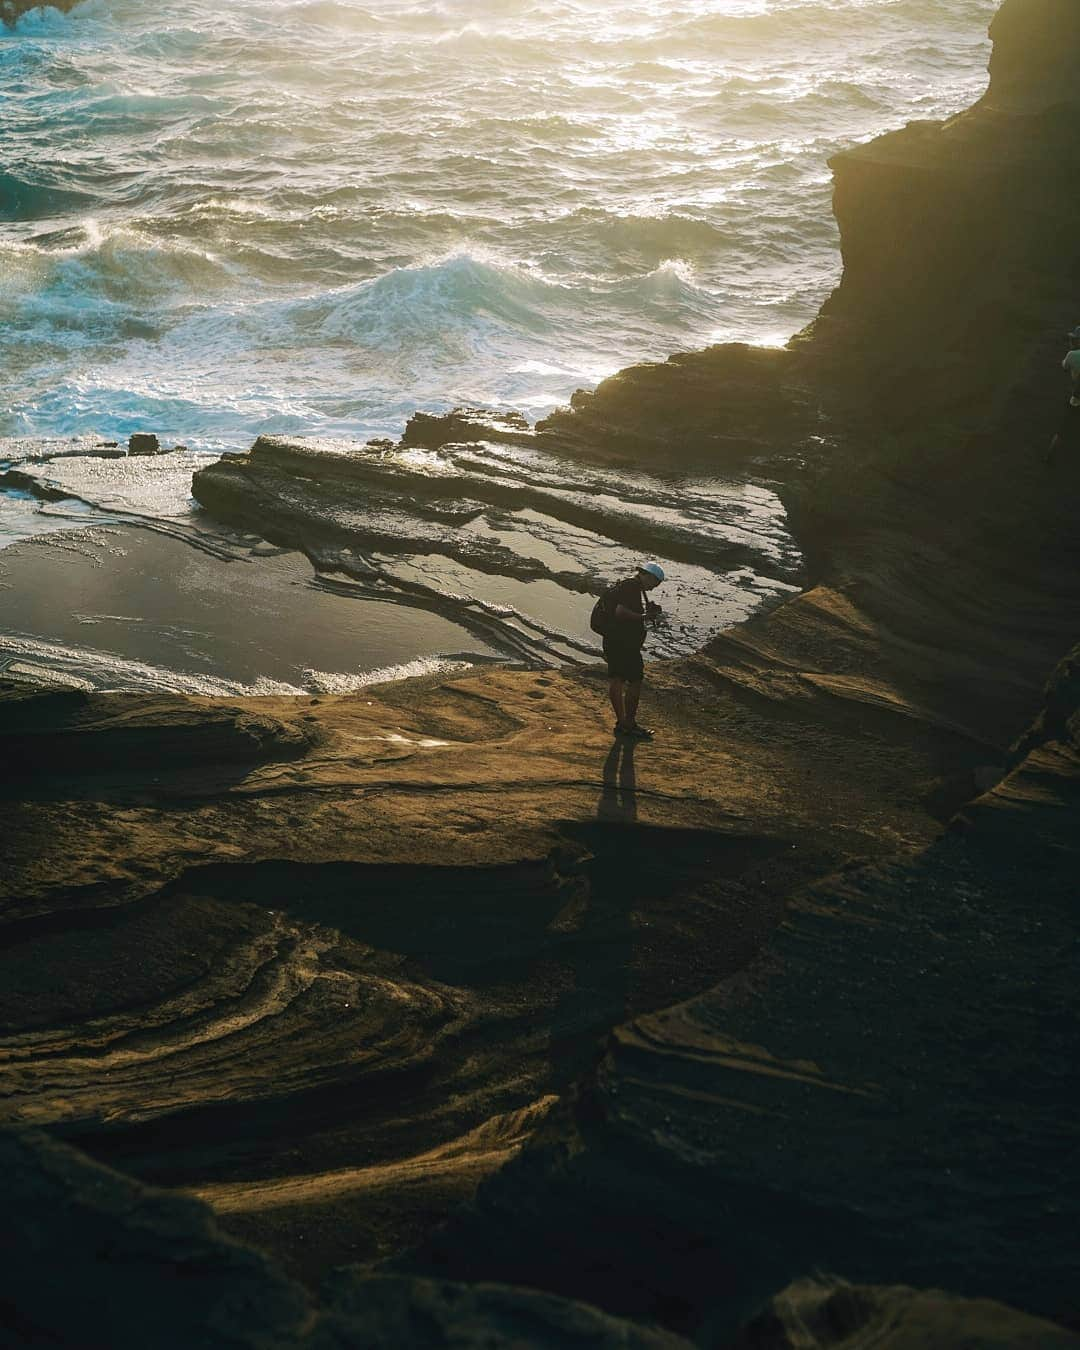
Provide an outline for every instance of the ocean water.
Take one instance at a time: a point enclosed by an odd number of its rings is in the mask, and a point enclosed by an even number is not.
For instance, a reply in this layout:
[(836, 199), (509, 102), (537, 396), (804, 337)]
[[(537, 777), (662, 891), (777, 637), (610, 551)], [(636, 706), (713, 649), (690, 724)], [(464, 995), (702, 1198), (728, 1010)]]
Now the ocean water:
[[(203, 0), (85, 0), (67, 15), (38, 9), (0, 38), (0, 670), (17, 678), (101, 688), (295, 692), (358, 689), (373, 679), (498, 660), (541, 667), (595, 661), (599, 642), (587, 624), (593, 596), (647, 555), (664, 563), (666, 619), (649, 638), (651, 657), (691, 653), (712, 633), (799, 589), (802, 563), (773, 483), (746, 478), (683, 478), (556, 460), (532, 444), (357, 451), (357, 437), (398, 436), (409, 413), (463, 403), (520, 409), (532, 420), (625, 364), (724, 339), (779, 344), (809, 320), (840, 274), (827, 159), (836, 150), (916, 118), (940, 118), (974, 101), (985, 86), (991, 0), (235, 0), (226, 7)], [(260, 433), (327, 437), (324, 453), (366, 456), (352, 490), (334, 476), (272, 480), (311, 526), (306, 556), (281, 551), (194, 508), (190, 475), (220, 452), (247, 448)], [(189, 448), (155, 458), (119, 458), (100, 446), (142, 429)]]
[(97, 433), (117, 438), (144, 427), (199, 449), (246, 446), (257, 432), (396, 435), (413, 408), (443, 409), (461, 401), (515, 407), (534, 418), (626, 363), (729, 338), (779, 343), (809, 320), (840, 272), (827, 160), (833, 151), (915, 118), (939, 118), (971, 102), (986, 85), (987, 26), (997, 0), (236, 0), (226, 6), (201, 0), (87, 0), (67, 15), (38, 9), (0, 37), (0, 435)]

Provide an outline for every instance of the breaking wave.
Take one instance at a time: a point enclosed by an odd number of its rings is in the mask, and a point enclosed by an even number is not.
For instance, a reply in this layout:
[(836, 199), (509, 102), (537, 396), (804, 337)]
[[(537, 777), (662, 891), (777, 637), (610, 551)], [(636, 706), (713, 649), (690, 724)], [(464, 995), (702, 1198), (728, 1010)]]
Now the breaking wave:
[(469, 669), (474, 662), (469, 660), (441, 657), (428, 657), (363, 673), (351, 674), (308, 670), (304, 672), (307, 687), (313, 691), (329, 694), (340, 694), (353, 693), (372, 686), (412, 678), (437, 676), (463, 672)]
[(246, 695), (296, 695), (316, 690), (265, 678), (245, 683), (208, 674), (196, 674), (153, 665), (99, 650), (49, 642), (28, 636), (0, 633), (0, 670), (7, 679), (22, 680), (34, 684), (88, 690), (121, 690), (129, 692), (175, 692), (208, 697), (224, 697)]
[(25, 15), (0, 43), (6, 157), (0, 184), (0, 434), (94, 432), (118, 437), (142, 426), (201, 446), (243, 445), (261, 430), (393, 435), (416, 404), (443, 409), (460, 400), (523, 407), (538, 416), (618, 367), (724, 337), (774, 341), (804, 325), (835, 281), (839, 264), (826, 161), (836, 149), (913, 118), (941, 116), (972, 100), (984, 82), (986, 23), (997, 0), (680, 0), (662, 7), (653, 0), (453, 0), (419, 6), (412, 0), (282, 0), (274, 6), (239, 0), (225, 12), (204, 0), (85, 0), (66, 16), (45, 8)]

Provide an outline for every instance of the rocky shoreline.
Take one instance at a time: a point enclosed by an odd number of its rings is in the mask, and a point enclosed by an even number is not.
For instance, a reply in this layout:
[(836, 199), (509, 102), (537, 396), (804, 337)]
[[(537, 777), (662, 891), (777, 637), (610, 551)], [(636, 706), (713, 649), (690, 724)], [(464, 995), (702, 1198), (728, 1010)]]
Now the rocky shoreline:
[[(612, 744), (598, 671), (494, 671), (379, 686), (359, 696), (245, 700), (2, 690), (8, 829), (2, 900), (5, 1264), (11, 1343), (139, 1345), (174, 1345), (364, 1345), (1067, 1346), (1080, 1319), (1074, 1290), (1080, 1193), (1073, 1070), (1080, 1047), (1074, 952), (1080, 780), (1078, 465), (1048, 471), (1040, 458), (1061, 401), (1056, 335), (1075, 322), (1080, 154), (1072, 145), (1080, 32), (1073, 0), (1007, 0), (995, 22), (991, 90), (977, 107), (942, 125), (921, 124), (840, 156), (834, 167), (846, 273), (816, 323), (781, 353), (726, 346), (623, 372), (536, 429), (553, 452), (599, 463), (770, 464), (806, 560), (810, 585), (798, 596), (649, 671), (659, 740), (637, 750)], [(199, 474), (198, 495), (212, 511), (246, 510), (254, 466), (298, 451), (277, 447)], [(490, 425), (417, 417), (409, 434), (429, 447), (489, 441)], [(295, 507), (274, 523), (295, 547), (308, 491), (289, 474)], [(72, 1297), (49, 1294), (58, 1259)], [(819, 1269), (839, 1280), (795, 1285)]]

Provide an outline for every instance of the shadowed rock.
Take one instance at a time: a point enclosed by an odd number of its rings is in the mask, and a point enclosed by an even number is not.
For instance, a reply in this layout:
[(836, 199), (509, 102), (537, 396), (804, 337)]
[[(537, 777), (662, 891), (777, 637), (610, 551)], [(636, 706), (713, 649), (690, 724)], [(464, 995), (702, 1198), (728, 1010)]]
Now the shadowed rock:
[(861, 1282), (943, 1283), (964, 1294), (1000, 1297), (1041, 1314), (1075, 1320), (1077, 1309), (1071, 1283), (1080, 1190), (1067, 1069), (1080, 1052), (1080, 1014), (1071, 960), (1076, 871), (1080, 860), (1080, 760), (1075, 746), (1057, 744), (1038, 753), (964, 813), (965, 827), (909, 861), (847, 873), (798, 895), (763, 959), (743, 975), (692, 1001), (619, 1027), (559, 1141), (530, 1149), (481, 1187), (477, 1211), (428, 1244), (417, 1269), (455, 1276), (482, 1250), (488, 1274), (590, 1297), (615, 1312), (656, 1317), (696, 1337), (729, 1333), (732, 1313), (800, 1271), (820, 1264)]
[(630, 367), (601, 382), (593, 391), (577, 390), (568, 409), (560, 409), (536, 425), (542, 443), (565, 444), (578, 453), (682, 467), (743, 467), (751, 458), (782, 456), (788, 460), (814, 436), (827, 431), (816, 394), (801, 378), (790, 353), (732, 343), (670, 357), (664, 365), (648, 363)]
[(805, 1280), (779, 1293), (733, 1342), (730, 1350), (881, 1350), (1049, 1350), (1067, 1350), (1080, 1344), (1080, 1339), (1059, 1327), (987, 1300), (966, 1300), (938, 1291), (921, 1291), (903, 1287), (859, 1287), (833, 1281)]
[(0, 1131), (0, 1188), (4, 1217), (0, 1230), (0, 1304), (7, 1345), (107, 1346), (112, 1350), (151, 1344), (163, 1350), (228, 1347), (274, 1350), (298, 1344), (310, 1315), (305, 1292), (277, 1272), (267, 1258), (232, 1241), (218, 1230), (208, 1209), (197, 1201), (151, 1189), (89, 1161), (75, 1151), (33, 1132)]
[(365, 1277), (362, 1272), (337, 1271), (324, 1290), (330, 1309), (312, 1344), (322, 1350), (348, 1350), (360, 1346), (411, 1347), (482, 1347), (486, 1350), (518, 1350), (522, 1347), (549, 1347), (558, 1350), (690, 1350), (690, 1343), (670, 1333), (609, 1317), (581, 1303), (555, 1298), (529, 1290), (488, 1284), (465, 1285), (390, 1276)]
[(204, 702), (179, 703), (175, 698), (133, 694), (89, 696), (80, 690), (42, 694), (23, 685), (0, 682), (0, 735), (11, 770), (0, 792), (23, 791), (28, 779), (65, 773), (135, 773), (144, 778), (149, 767), (245, 763), (302, 756), (318, 743), (319, 733), (309, 723), (280, 721), (257, 707)]
[(497, 443), (518, 443), (532, 439), (532, 429), (522, 414), (479, 408), (460, 407), (447, 414), (414, 413), (408, 422), (402, 437), (401, 445), (438, 449), (447, 444), (485, 440)]
[[(112, 1350), (248, 1347), (252, 1350), (432, 1350), (480, 1345), (490, 1350), (544, 1347), (553, 1350), (689, 1350), (690, 1343), (665, 1330), (616, 1319), (582, 1303), (490, 1282), (467, 1285), (342, 1268), (327, 1279), (315, 1300), (264, 1257), (221, 1233), (209, 1209), (197, 1200), (144, 1186), (32, 1131), (0, 1131), (0, 1196), (6, 1220), (0, 1233), (0, 1309), (6, 1345), (107, 1346)], [(1060, 1329), (992, 1302), (963, 1300), (936, 1292), (803, 1281), (777, 1295), (730, 1344), (733, 1350), (818, 1350), (869, 1347), (897, 1350), (1066, 1350), (1079, 1339)], [(57, 1297), (57, 1270), (62, 1271), (63, 1297)]]
[(328, 1285), (320, 1307), (264, 1257), (222, 1234), (207, 1207), (196, 1200), (148, 1188), (32, 1131), (0, 1131), (0, 1197), (5, 1219), (0, 1235), (0, 1311), (5, 1345), (100, 1346), (113, 1350), (248, 1347), (252, 1350), (394, 1350), (480, 1345), (496, 1350), (518, 1346), (595, 1347), (628, 1350), (689, 1350), (680, 1337), (615, 1320), (587, 1307), (533, 1292), (486, 1285), (466, 1287), (400, 1277), (366, 1278), (362, 1272), (340, 1271)]
[(1080, 11), (1071, 0), (1006, 0), (991, 23), (990, 33), (995, 45), (990, 64), (991, 83), (985, 102), (993, 107), (1011, 111), (1040, 112), (1062, 104), (1076, 105), (1080, 100), (1080, 89), (1075, 78), (1074, 55), (1080, 47)]

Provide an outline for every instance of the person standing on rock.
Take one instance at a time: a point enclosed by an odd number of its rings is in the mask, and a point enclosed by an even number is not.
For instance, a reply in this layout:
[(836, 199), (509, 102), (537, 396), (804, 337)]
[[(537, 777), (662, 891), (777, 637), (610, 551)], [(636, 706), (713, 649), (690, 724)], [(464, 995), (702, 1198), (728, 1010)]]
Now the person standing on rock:
[(644, 674), (642, 650), (646, 634), (646, 620), (660, 618), (662, 607), (647, 600), (647, 593), (662, 583), (666, 577), (663, 569), (657, 562), (647, 562), (637, 568), (634, 575), (612, 586), (601, 596), (593, 610), (592, 628), (603, 636), (603, 653), (608, 666), (610, 700), (616, 719), (614, 735), (637, 739), (652, 739), (653, 732), (637, 723), (636, 716)]
[(1064, 448), (1068, 451), (1080, 452), (1080, 325), (1069, 334), (1070, 349), (1062, 362), (1062, 367), (1071, 377), (1070, 397), (1063, 410), (1060, 423), (1047, 451), (1046, 459), (1048, 464), (1053, 461), (1059, 449)]

